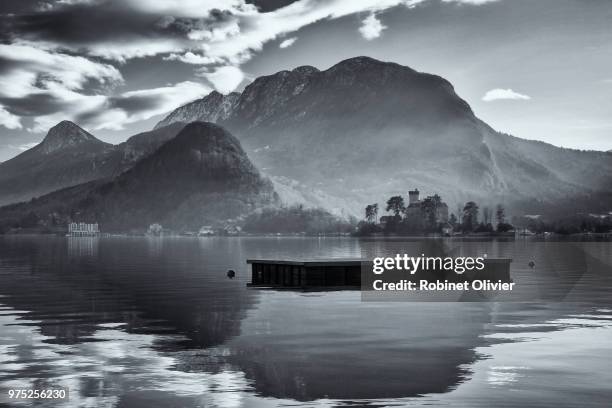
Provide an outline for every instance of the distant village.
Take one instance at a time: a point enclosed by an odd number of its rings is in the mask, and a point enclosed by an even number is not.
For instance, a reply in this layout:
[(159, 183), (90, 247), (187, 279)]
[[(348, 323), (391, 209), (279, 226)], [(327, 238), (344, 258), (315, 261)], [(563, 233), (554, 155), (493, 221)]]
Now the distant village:
[[(240, 235), (242, 231), (241, 227), (233, 224), (229, 224), (223, 227), (203, 226), (198, 231), (185, 231), (178, 233), (172, 230), (165, 228), (160, 223), (152, 223), (143, 234), (136, 234), (155, 237), (168, 236), (174, 236), (178, 235), (183, 236), (233, 236)], [(76, 237), (94, 237), (96, 236), (111, 235), (102, 233), (97, 223), (72, 222), (68, 224), (68, 229), (67, 236)]]

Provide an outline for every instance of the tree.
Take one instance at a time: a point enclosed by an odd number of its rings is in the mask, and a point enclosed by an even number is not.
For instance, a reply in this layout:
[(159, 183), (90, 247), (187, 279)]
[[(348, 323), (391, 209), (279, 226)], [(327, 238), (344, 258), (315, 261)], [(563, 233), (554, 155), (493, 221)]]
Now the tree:
[(378, 204), (376, 203), (366, 206), (365, 211), (365, 215), (366, 219), (369, 223), (373, 223), (377, 221), (378, 208)]
[(505, 211), (504, 207), (500, 204), (498, 204), (496, 210), (496, 218), (497, 224), (505, 224)]
[(483, 223), (486, 225), (490, 223), (491, 221), (491, 211), (489, 207), (487, 206), (486, 205), (483, 209)]
[(430, 230), (435, 230), (437, 225), (437, 212), (438, 208), (442, 205), (442, 201), (440, 196), (436, 194), (437, 195), (427, 197), (422, 201), (421, 205), (421, 209), (425, 223), (426, 228)]
[(505, 211), (504, 207), (500, 204), (498, 204), (496, 210), (497, 232), (505, 233), (514, 230), (514, 226), (506, 222), (506, 218)]
[(32, 211), (29, 212), (29, 213), (22, 218), (21, 217), (20, 223), (19, 221), (21, 227), (26, 228), (33, 228), (38, 226), (40, 221), (40, 219), (37, 214)]
[(396, 217), (399, 217), (401, 213), (405, 210), (405, 206), (403, 197), (401, 196), (392, 196), (387, 202), (386, 212), (393, 212)]
[(458, 221), (457, 218), (454, 213), (451, 213), (450, 217), (449, 218), (449, 223), (453, 228), (456, 227)]
[(464, 231), (473, 231), (478, 223), (478, 216), (479, 208), (475, 202), (471, 201), (465, 204), (463, 211), (462, 224)]

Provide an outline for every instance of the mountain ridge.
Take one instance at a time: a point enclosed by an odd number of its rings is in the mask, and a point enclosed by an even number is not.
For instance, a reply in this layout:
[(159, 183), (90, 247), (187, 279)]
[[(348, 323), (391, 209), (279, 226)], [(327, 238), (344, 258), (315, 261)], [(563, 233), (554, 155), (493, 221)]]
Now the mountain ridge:
[[(305, 66), (257, 78), (243, 90), (227, 117), (216, 122), (228, 129), (240, 139), (257, 166), (272, 178), (285, 177), (306, 185), (317, 186), (327, 195), (335, 195), (356, 215), (365, 204), (418, 187), (421, 191), (440, 194), (453, 204), (475, 199), (489, 204), (517, 202), (531, 198), (552, 202), (572, 195), (612, 189), (612, 163), (608, 155), (565, 149), (517, 138), (497, 132), (476, 116), (467, 102), (457, 95), (451, 83), (440, 76), (419, 72), (411, 68), (366, 57), (355, 57), (340, 62), (325, 70)], [(172, 112), (165, 120), (171, 120)]]
[(276, 203), (278, 199), (270, 181), (262, 177), (243, 151), (239, 141), (224, 129), (211, 123), (193, 122), (183, 128), (178, 135), (163, 144), (151, 154), (143, 157), (128, 170), (112, 178), (96, 180), (54, 192), (28, 202), (16, 204), (0, 208), (0, 221), (6, 223), (32, 213), (41, 219), (58, 218), (64, 222), (97, 222), (104, 231), (118, 231), (143, 230), (151, 224), (156, 223), (178, 230), (222, 223), (240, 218), (258, 208)]
[(49, 130), (45, 138), (36, 147), (42, 150), (46, 155), (61, 149), (66, 149), (78, 146), (82, 144), (95, 144), (101, 146), (111, 146), (111, 144), (103, 142), (71, 121), (65, 120), (60, 122)]
[(113, 145), (102, 141), (72, 122), (62, 121), (50, 129), (46, 136), (40, 143), (28, 150), (0, 164), (0, 205), (4, 205), (27, 200), (49, 193), (56, 190), (102, 178), (111, 177), (125, 171), (139, 159), (155, 150), (159, 145), (175, 136), (185, 124), (179, 123), (134, 135), (124, 142), (117, 145)]
[[(63, 148), (50, 149), (43, 157), (43, 143), (0, 165), (0, 205), (34, 197), (58, 189), (97, 179), (112, 178), (126, 171), (177, 135), (187, 123), (204, 118), (221, 126), (237, 137), (250, 159), (274, 184), (286, 204), (306, 203), (311, 206), (321, 206), (339, 213), (361, 214), (363, 205), (417, 188), (426, 194), (439, 193), (451, 206), (473, 200), (489, 205), (535, 200), (552, 203), (572, 196), (612, 190), (612, 163), (610, 154), (566, 149), (497, 132), (476, 116), (467, 102), (457, 95), (451, 83), (440, 76), (420, 72), (396, 63), (379, 61), (369, 57), (355, 57), (338, 63), (325, 70), (306, 65), (257, 78), (241, 92), (223, 95), (215, 91), (170, 113), (150, 131), (135, 135), (123, 143), (113, 146), (100, 141), (74, 124), (62, 122), (55, 127), (49, 142), (58, 139)], [(65, 153), (87, 147), (84, 154)]]

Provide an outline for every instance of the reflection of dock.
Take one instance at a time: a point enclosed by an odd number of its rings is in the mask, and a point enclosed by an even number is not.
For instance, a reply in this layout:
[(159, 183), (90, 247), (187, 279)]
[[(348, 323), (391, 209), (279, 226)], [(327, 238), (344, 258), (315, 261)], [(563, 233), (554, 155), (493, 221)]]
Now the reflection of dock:
[(361, 268), (362, 260), (358, 259), (302, 260), (264, 260), (250, 259), (246, 262), (252, 265), (252, 280), (249, 286), (268, 287), (306, 288), (313, 287), (351, 287), (358, 288), (361, 283)]

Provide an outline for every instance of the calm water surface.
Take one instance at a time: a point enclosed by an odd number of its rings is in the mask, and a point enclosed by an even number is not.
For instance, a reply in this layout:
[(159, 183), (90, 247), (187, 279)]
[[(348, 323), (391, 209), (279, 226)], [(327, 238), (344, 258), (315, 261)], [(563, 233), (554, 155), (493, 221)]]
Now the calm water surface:
[[(401, 243), (390, 241), (361, 241), (350, 238), (73, 238), (20, 236), (0, 238), (0, 406), (29, 405), (6, 399), (8, 388), (69, 387), (70, 401), (46, 406), (113, 407), (434, 406), (471, 407), (606, 407), (612, 399), (612, 270), (608, 267), (612, 254), (611, 243), (596, 243), (580, 253), (548, 245), (549, 251), (524, 240), (510, 243), (480, 242), (452, 243), (458, 251), (512, 256), (514, 280), (531, 283), (535, 301), (515, 303), (494, 302), (474, 303), (362, 302), (359, 291), (305, 293), (247, 289), (248, 273), (245, 258), (326, 257), (353, 257), (395, 251)], [(532, 284), (541, 277), (562, 282), (562, 292), (547, 293), (548, 286)], [(534, 271), (525, 266), (530, 258), (542, 265)], [(227, 269), (236, 269), (237, 279), (226, 279)], [(580, 270), (586, 264), (590, 273)]]

